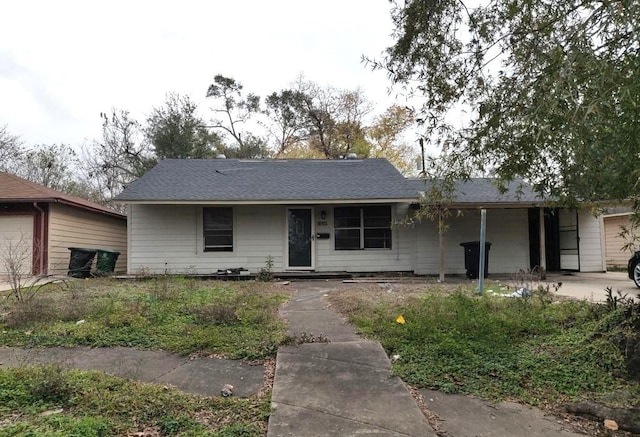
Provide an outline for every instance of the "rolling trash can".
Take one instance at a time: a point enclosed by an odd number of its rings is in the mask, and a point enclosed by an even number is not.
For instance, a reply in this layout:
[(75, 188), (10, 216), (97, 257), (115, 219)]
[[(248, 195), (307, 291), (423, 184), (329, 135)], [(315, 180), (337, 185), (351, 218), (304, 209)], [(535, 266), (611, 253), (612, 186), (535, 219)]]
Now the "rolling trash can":
[(97, 249), (96, 267), (98, 274), (109, 274), (114, 272), (116, 263), (120, 252), (112, 250), (106, 249)]
[[(477, 279), (479, 275), (480, 247), (480, 241), (474, 241), (470, 242), (459, 243), (464, 248), (466, 276), (470, 279)], [(485, 242), (485, 249), (484, 278), (487, 278), (488, 274), (488, 269), (489, 251), (492, 243), (488, 242)]]
[(91, 267), (96, 253), (95, 249), (80, 248), (70, 247), (70, 259), (69, 263), (68, 276), (79, 278), (88, 278), (91, 274)]

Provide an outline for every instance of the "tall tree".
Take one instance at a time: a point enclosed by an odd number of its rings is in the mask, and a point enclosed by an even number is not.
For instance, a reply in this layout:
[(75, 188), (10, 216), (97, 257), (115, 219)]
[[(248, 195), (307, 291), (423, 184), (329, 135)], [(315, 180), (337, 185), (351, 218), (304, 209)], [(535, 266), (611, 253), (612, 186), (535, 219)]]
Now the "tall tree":
[(308, 96), (302, 92), (297, 90), (287, 89), (280, 92), (275, 92), (266, 97), (264, 112), (268, 118), (268, 123), (264, 123), (270, 135), (274, 140), (275, 146), (275, 156), (283, 156), (292, 149), (299, 145), (308, 138), (308, 119), (305, 109)]
[(372, 106), (361, 89), (351, 90), (340, 90), (330, 87), (321, 87), (314, 82), (299, 80), (297, 86), (299, 91), (305, 95), (304, 104), (304, 109), (308, 133), (308, 148), (319, 150), (326, 158), (333, 159), (343, 157), (352, 152), (361, 153), (367, 149), (365, 134), (365, 118), (372, 110)]
[(404, 106), (393, 105), (387, 109), (384, 113), (376, 117), (371, 125), (367, 129), (367, 136), (370, 146), (366, 156), (374, 158), (386, 158), (392, 163), (403, 173), (407, 175), (415, 173), (415, 168), (416, 155), (414, 149), (405, 139), (403, 135), (407, 129), (415, 124), (415, 118), (412, 110)]
[(190, 96), (168, 93), (162, 106), (154, 108), (147, 120), (144, 130), (147, 140), (153, 148), (157, 159), (172, 158), (211, 158), (220, 150), (221, 140), (215, 132), (210, 132), (202, 118), (197, 113), (197, 104), (188, 97)]
[(228, 144), (225, 153), (245, 158), (259, 158), (269, 156), (265, 140), (247, 130), (247, 124), (260, 113), (260, 97), (254, 94), (249, 93), (245, 95), (243, 91), (243, 85), (234, 79), (217, 74), (214, 78), (214, 83), (209, 86), (206, 96), (215, 100), (218, 105), (212, 109), (215, 115), (211, 127), (223, 133), (226, 140), (231, 139), (233, 145)]
[(156, 163), (155, 155), (149, 144), (145, 139), (141, 126), (127, 111), (113, 109), (110, 114), (101, 113), (102, 123), (102, 139), (93, 142), (89, 149), (85, 149), (81, 161), (82, 165), (83, 181), (89, 185), (91, 191), (101, 193), (103, 202), (108, 202), (123, 190), (129, 184), (142, 175)]
[(14, 173), (19, 166), (22, 156), (22, 143), (18, 136), (11, 134), (8, 130), (6, 125), (2, 125), (0, 128), (0, 171)]
[[(392, 80), (424, 100), (421, 115), (425, 138), (440, 148), (439, 162), (432, 161), (432, 169), (449, 175), (466, 176), (472, 171), (492, 171), (501, 178), (510, 179), (519, 176), (526, 178), (543, 194), (557, 196), (565, 201), (637, 198), (640, 167), (636, 164), (640, 151), (640, 2), (623, 0), (494, 0), (473, 8), (458, 0), (406, 0), (393, 2), (392, 17), (395, 24), (395, 44), (387, 49), (381, 60), (372, 60), (374, 68), (385, 69)], [(452, 111), (467, 110), (468, 123), (453, 118)]]
[(74, 182), (77, 159), (75, 151), (70, 146), (63, 144), (55, 145), (41, 145), (31, 150), (26, 151), (23, 156), (21, 162), (20, 167), (16, 173), (19, 176), (53, 189), (67, 193)]

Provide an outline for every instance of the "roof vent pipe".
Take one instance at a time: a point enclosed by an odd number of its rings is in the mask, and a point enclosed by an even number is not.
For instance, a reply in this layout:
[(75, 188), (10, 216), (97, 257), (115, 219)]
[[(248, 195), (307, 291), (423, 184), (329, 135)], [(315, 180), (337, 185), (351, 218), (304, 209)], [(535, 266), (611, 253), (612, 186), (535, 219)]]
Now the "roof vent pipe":
[(357, 159), (357, 154), (355, 153), (349, 153), (346, 158), (346, 159), (350, 160), (354, 160)]
[(226, 159), (226, 156), (223, 154), (219, 154), (214, 158), (219, 159)]

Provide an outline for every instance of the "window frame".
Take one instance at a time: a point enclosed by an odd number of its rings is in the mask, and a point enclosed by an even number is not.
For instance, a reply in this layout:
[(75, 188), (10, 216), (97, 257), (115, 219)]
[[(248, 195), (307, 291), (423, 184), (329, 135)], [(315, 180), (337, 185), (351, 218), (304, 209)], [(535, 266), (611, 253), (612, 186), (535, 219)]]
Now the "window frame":
[[(333, 240), (334, 250), (340, 251), (347, 250), (391, 250), (393, 247), (393, 235), (392, 228), (393, 210), (392, 205), (363, 205), (359, 206), (344, 206), (334, 207), (333, 211), (334, 227), (334, 236)], [(370, 214), (366, 214), (367, 210), (370, 210), (374, 208), (387, 208), (389, 218), (389, 222), (387, 226), (365, 226), (367, 220), (372, 218)], [(357, 209), (359, 213), (359, 225), (355, 226), (351, 225), (347, 226), (338, 226), (339, 220), (344, 217), (337, 217), (336, 212), (342, 209)], [(354, 231), (359, 230), (359, 243), (358, 247), (353, 246), (349, 247), (338, 245), (338, 234), (342, 231)], [(366, 238), (367, 230), (377, 230), (388, 231), (388, 238), (385, 236), (372, 239), (383, 241), (383, 247), (377, 247), (367, 246), (367, 241), (371, 241), (372, 238)]]
[[(202, 207), (201, 218), (202, 222), (201, 226), (202, 238), (201, 240), (202, 244), (202, 253), (234, 252), (235, 248), (235, 223), (234, 208), (230, 206), (211, 206), (211, 207)], [(207, 229), (206, 213), (212, 210), (224, 210), (226, 214), (230, 214), (230, 217), (223, 217), (230, 220), (228, 227), (220, 227), (217, 229)], [(212, 235), (206, 235), (213, 231), (230, 232), (230, 235), (217, 235), (221, 238), (230, 238), (231, 244), (223, 244), (207, 245), (206, 241), (207, 237), (212, 237)]]

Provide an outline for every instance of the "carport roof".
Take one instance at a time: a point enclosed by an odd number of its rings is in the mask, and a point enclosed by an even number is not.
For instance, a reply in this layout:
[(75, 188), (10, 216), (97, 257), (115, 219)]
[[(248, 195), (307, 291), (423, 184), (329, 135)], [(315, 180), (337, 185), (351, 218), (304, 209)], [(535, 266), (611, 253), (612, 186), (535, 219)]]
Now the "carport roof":
[[(538, 205), (544, 201), (538, 193), (534, 192), (531, 186), (522, 180), (518, 179), (506, 183), (506, 189), (503, 193), (499, 188), (496, 179), (486, 178), (472, 178), (454, 182), (453, 203), (457, 205), (481, 205), (485, 204), (490, 205)], [(432, 181), (421, 179), (408, 179), (408, 183), (419, 193), (422, 195), (430, 190), (432, 186)]]
[(0, 203), (30, 203), (34, 202), (51, 203), (61, 203), (88, 210), (121, 218), (127, 217), (115, 211), (98, 204), (76, 196), (69, 195), (5, 172), (0, 172)]

